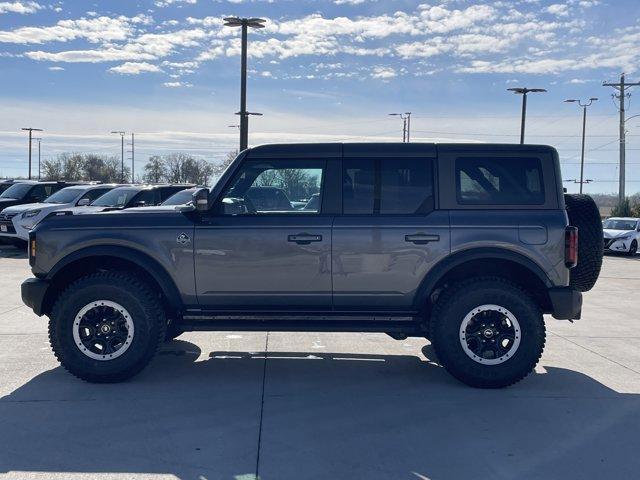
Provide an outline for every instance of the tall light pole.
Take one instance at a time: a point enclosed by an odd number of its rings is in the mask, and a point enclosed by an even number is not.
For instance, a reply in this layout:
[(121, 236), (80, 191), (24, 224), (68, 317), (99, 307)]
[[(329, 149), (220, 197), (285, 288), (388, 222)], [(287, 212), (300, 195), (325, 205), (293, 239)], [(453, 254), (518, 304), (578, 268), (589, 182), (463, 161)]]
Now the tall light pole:
[(527, 101), (527, 93), (540, 93), (547, 92), (547, 89), (537, 88), (516, 87), (507, 89), (509, 91), (522, 95), (522, 102), (521, 123), (520, 144), (524, 144), (525, 132), (526, 115)]
[(34, 140), (38, 142), (38, 180), (42, 179), (41, 178), (41, 144), (42, 138), (34, 138)]
[(115, 134), (121, 135), (121, 183), (124, 183), (124, 137), (127, 133), (124, 131), (113, 131), (110, 133)]
[(248, 112), (246, 107), (247, 99), (247, 36), (249, 27), (259, 29), (265, 27), (266, 19), (256, 18), (249, 18), (227, 17), (224, 20), (224, 26), (235, 27), (241, 27), (241, 92), (240, 111), (236, 113), (240, 118), (240, 151), (245, 150), (248, 146), (248, 119), (249, 115), (261, 115)]
[(22, 128), (23, 131), (27, 131), (29, 132), (28, 155), (28, 179), (32, 178), (31, 170), (32, 160), (32, 135), (33, 131), (41, 132), (44, 130), (37, 128), (33, 128), (30, 127), (26, 128)]
[(596, 97), (590, 98), (588, 103), (583, 104), (581, 100), (573, 99), (568, 99), (564, 101), (567, 103), (577, 103), (583, 110), (582, 137), (581, 160), (580, 178), (579, 185), (580, 183), (579, 191), (582, 195), (583, 189), (583, 184), (587, 182), (584, 181), (584, 164), (585, 144), (586, 122), (587, 107), (589, 107), (593, 102), (598, 100)]
[(400, 117), (403, 121), (403, 143), (410, 143), (410, 128), (411, 112), (406, 112), (404, 113), (392, 113), (388, 115), (392, 116), (396, 116)]

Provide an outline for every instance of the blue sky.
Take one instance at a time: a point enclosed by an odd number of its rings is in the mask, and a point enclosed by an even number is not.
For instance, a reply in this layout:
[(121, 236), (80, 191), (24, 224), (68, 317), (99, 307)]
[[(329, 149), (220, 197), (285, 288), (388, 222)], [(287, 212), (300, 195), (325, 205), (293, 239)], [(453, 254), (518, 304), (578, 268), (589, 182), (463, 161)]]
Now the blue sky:
[[(401, 138), (401, 121), (386, 114), (398, 111), (413, 111), (412, 136), (415, 141), (477, 141), (514, 142), (518, 141), (520, 99), (505, 90), (511, 86), (546, 87), (550, 92), (529, 97), (528, 142), (553, 144), (561, 153), (564, 178), (575, 178), (579, 171), (581, 113), (575, 105), (562, 103), (565, 98), (601, 98), (589, 110), (586, 177), (594, 180), (587, 191), (615, 192), (617, 188), (617, 110), (611, 99), (612, 90), (601, 86), (602, 81), (615, 79), (624, 70), (631, 80), (640, 81), (640, 2), (632, 0), (506, 1), (312, 0), (282, 1), (202, 0), (90, 1), (0, 0), (0, 175), (26, 174), (26, 138), (19, 128), (29, 126), (42, 128), (44, 158), (69, 150), (119, 155), (119, 139), (108, 134), (112, 130), (136, 131), (138, 172), (149, 155), (183, 150), (215, 162), (236, 145), (235, 112), (238, 108), (239, 42), (237, 31), (222, 26), (222, 17), (230, 15), (266, 17), (268, 28), (250, 33), (249, 110), (265, 113), (263, 118), (252, 118), (250, 144), (289, 141), (391, 141)], [(640, 118), (629, 121), (627, 192), (640, 192)], [(640, 87), (632, 98), (628, 116), (640, 112), (633, 99), (640, 98)]]

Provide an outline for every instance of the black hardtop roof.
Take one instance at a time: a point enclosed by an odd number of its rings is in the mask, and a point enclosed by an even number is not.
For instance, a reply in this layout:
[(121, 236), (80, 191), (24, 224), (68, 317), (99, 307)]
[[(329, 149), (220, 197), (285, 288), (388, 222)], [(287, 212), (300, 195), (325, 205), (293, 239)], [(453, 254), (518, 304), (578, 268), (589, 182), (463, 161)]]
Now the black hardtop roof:
[(248, 149), (248, 158), (270, 158), (276, 156), (283, 158), (324, 158), (339, 157), (343, 155), (354, 156), (378, 157), (396, 155), (407, 157), (416, 156), (436, 156), (438, 148), (444, 148), (461, 153), (496, 152), (511, 151), (515, 153), (534, 152), (548, 152), (554, 148), (547, 145), (482, 143), (399, 143), (307, 143), (265, 144)]

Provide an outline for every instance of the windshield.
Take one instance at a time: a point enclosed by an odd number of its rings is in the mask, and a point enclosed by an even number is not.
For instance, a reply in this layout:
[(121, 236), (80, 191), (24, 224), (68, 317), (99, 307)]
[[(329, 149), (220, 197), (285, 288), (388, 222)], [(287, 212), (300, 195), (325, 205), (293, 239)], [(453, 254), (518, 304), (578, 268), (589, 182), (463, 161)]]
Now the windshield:
[(21, 199), (26, 196), (33, 186), (33, 184), (23, 183), (16, 183), (3, 192), (0, 196), (0, 198), (4, 198)]
[(69, 187), (60, 190), (45, 199), (43, 203), (64, 204), (73, 202), (76, 197), (85, 189), (81, 188), (73, 187)]
[(174, 194), (162, 203), (162, 205), (183, 205), (191, 201), (193, 194), (195, 190), (189, 189), (187, 190), (183, 190)]
[(637, 225), (637, 221), (633, 220), (607, 219), (603, 224), (603, 228), (607, 229), (618, 230), (635, 230)]
[(99, 197), (91, 204), (92, 206), (111, 207), (125, 207), (131, 199), (141, 190), (137, 188), (124, 187), (122, 188), (116, 188)]

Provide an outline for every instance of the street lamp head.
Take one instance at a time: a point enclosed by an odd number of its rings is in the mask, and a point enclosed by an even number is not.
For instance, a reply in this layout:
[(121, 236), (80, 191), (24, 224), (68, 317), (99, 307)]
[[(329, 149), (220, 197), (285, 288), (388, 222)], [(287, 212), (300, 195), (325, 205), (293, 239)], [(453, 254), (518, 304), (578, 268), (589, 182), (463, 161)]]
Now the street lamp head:
[(514, 92), (516, 94), (538, 93), (547, 92), (547, 90), (542, 88), (536, 88), (516, 87), (512, 87), (514, 88), (509, 88), (506, 90)]
[(391, 113), (387, 115), (392, 116), (399, 116), (403, 114), (398, 113)]
[(597, 97), (594, 97), (590, 98), (590, 101), (597, 101), (598, 99)]
[(223, 19), (225, 23), (222, 25), (232, 27), (238, 27), (245, 26), (255, 28), (264, 28), (266, 20), (259, 18), (247, 18), (231, 17), (227, 17)]
[(563, 102), (568, 103), (574, 103), (579, 101), (575, 99), (574, 99), (568, 99)]
[(37, 128), (23, 128), (20, 130), (25, 131), (38, 131), (40, 132), (44, 130)]
[(123, 136), (127, 133), (123, 131), (112, 131), (109, 133), (114, 134), (118, 134), (122, 136)]

